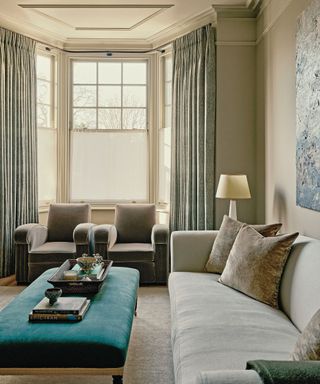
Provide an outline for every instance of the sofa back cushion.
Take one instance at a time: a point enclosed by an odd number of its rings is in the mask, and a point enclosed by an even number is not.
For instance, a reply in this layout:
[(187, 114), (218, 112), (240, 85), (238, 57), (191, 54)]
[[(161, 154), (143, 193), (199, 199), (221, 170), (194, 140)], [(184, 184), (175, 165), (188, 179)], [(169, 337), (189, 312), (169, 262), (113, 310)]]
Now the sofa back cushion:
[(51, 204), (49, 209), (47, 226), (48, 228), (48, 241), (53, 242), (73, 242), (73, 232), (76, 226), (81, 223), (85, 223), (90, 222), (90, 204)]
[(280, 303), (281, 307), (297, 328), (302, 332), (309, 322), (314, 314), (320, 307), (320, 241), (304, 236), (299, 236), (292, 247), (285, 267), (280, 286)]
[(153, 226), (156, 222), (156, 212), (154, 204), (116, 204), (115, 219), (115, 224), (117, 231), (117, 243), (151, 243), (151, 235)]

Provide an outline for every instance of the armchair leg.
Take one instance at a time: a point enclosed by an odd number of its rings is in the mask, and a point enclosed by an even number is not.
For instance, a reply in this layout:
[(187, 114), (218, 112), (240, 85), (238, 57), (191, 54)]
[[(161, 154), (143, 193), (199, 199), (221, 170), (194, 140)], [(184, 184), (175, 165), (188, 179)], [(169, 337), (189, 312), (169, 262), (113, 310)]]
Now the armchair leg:
[(113, 380), (113, 384), (123, 384), (123, 376), (112, 375), (114, 376), (112, 376)]

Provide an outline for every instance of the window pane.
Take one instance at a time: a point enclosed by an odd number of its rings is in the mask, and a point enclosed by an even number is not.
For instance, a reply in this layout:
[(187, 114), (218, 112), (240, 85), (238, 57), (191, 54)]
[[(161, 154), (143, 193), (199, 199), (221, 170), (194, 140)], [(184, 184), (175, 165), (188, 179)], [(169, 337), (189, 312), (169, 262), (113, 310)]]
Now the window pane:
[(92, 109), (82, 108), (83, 109), (78, 108), (74, 108), (73, 111), (73, 128), (76, 129), (96, 129), (96, 109)]
[(44, 79), (50, 81), (51, 77), (51, 58), (46, 56), (38, 55), (37, 54), (36, 68), (37, 78)]
[(146, 110), (144, 109), (123, 109), (123, 129), (146, 129)]
[(50, 128), (50, 106), (45, 105), (41, 104), (37, 104), (37, 126), (40, 127), (46, 128)]
[(121, 107), (121, 86), (99, 86), (99, 106), (102, 107)]
[(85, 84), (89, 84), (96, 83), (97, 78), (96, 75), (96, 67), (97, 67), (95, 62), (74, 62), (73, 67), (73, 82), (76, 83)]
[(126, 107), (146, 107), (146, 87), (144, 86), (124, 86), (123, 89), (123, 106)]
[(99, 77), (99, 83), (112, 84), (121, 84), (121, 63), (99, 63), (98, 65)]
[(46, 104), (50, 104), (50, 98), (51, 86), (50, 82), (45, 81), (37, 79), (37, 102), (40, 103)]
[(159, 201), (162, 203), (169, 203), (170, 199), (170, 171), (171, 163), (170, 165), (171, 159), (171, 128), (163, 128), (165, 129), (160, 129), (159, 134)]
[(72, 177), (71, 196), (72, 200), (142, 201), (148, 200), (148, 169), (147, 132), (72, 132), (72, 150), (71, 173)]
[(172, 86), (171, 82), (167, 82), (166, 84), (165, 82), (165, 105), (171, 105), (172, 99)]
[(171, 112), (172, 110), (171, 106), (166, 106), (165, 109), (165, 127), (170, 127), (171, 125)]
[(96, 105), (96, 86), (77, 86), (77, 85), (73, 87), (73, 106), (81, 107), (82, 106), (89, 107), (93, 106), (94, 108)]
[(146, 63), (124, 63), (123, 66), (123, 83), (126, 84), (146, 84)]
[(172, 81), (172, 56), (166, 56), (165, 59), (165, 81)]
[(56, 198), (56, 177), (57, 171), (56, 166), (57, 162), (56, 145), (56, 131), (52, 130), (38, 129), (38, 185), (39, 201), (54, 201)]
[(121, 110), (119, 109), (99, 109), (98, 114), (98, 120), (99, 120), (98, 124), (98, 128), (101, 129), (121, 129)]

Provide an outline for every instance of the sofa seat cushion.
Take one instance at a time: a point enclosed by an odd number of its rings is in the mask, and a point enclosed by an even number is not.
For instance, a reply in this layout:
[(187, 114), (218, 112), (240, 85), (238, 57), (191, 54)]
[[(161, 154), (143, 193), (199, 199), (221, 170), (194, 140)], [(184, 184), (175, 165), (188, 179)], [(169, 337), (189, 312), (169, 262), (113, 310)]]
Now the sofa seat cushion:
[(249, 297), (218, 282), (219, 275), (206, 273), (174, 272), (169, 276), (169, 286), (171, 306), (172, 330), (172, 342), (176, 384), (190, 384), (196, 382), (197, 377), (201, 371), (245, 369), (247, 361), (259, 359), (288, 360), (300, 333), (281, 311), (268, 306)]
[(38, 247), (33, 249), (29, 253), (29, 262), (43, 263), (58, 262), (62, 262), (69, 258), (74, 258), (76, 254), (76, 247), (75, 243), (67, 242), (48, 242)]
[(113, 247), (109, 249), (108, 253), (108, 257), (112, 260), (117, 261), (136, 261), (134, 262), (143, 261), (147, 261), (154, 262), (154, 249), (152, 244), (146, 243), (116, 243)]

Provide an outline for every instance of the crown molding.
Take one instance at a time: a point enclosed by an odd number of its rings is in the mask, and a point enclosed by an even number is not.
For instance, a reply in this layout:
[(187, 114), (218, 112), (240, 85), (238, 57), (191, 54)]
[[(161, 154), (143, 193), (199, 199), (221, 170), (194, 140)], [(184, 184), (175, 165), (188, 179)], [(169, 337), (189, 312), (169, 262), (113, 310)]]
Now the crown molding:
[(124, 50), (128, 49), (129, 50), (135, 49), (137, 50), (145, 50), (154, 49), (151, 43), (147, 43), (145, 39), (116, 39), (90, 38), (86, 39), (80, 38), (69, 38), (64, 42), (63, 48), (69, 50), (111, 50), (115, 49)]
[(146, 39), (154, 48), (168, 44), (173, 40), (182, 36), (204, 25), (211, 23), (215, 25), (216, 23), (216, 15), (213, 9), (209, 8), (195, 16), (188, 18), (177, 23), (153, 35)]
[(217, 17), (232, 18), (256, 18), (259, 13), (260, 6), (262, 1), (260, 0), (247, 0), (245, 4), (239, 5), (228, 5), (220, 3), (221, 4), (217, 4), (211, 5), (217, 14)]
[(43, 28), (39, 28), (34, 26), (29, 23), (25, 23), (22, 25), (14, 19), (6, 15), (0, 15), (0, 27), (8, 29), (26, 36), (37, 41), (41, 40), (40, 41), (47, 44), (52, 45), (58, 48), (63, 48), (65, 40), (64, 36), (57, 34), (51, 32)]

